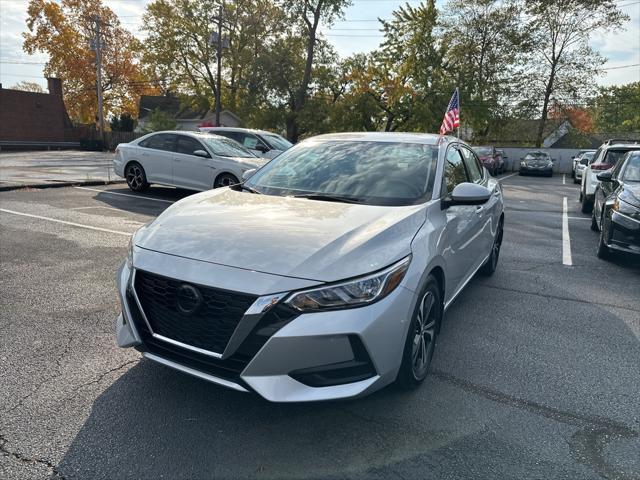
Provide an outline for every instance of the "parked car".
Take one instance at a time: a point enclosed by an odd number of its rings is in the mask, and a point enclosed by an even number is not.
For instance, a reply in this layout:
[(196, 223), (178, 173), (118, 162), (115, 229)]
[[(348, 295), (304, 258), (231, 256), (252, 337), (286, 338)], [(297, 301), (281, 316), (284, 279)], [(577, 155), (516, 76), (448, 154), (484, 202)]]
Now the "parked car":
[(586, 152), (582, 154), (576, 158), (577, 163), (575, 167), (573, 175), (574, 177), (574, 183), (581, 183), (583, 173), (587, 166), (589, 162), (593, 157), (596, 151), (589, 151), (591, 152)]
[(600, 232), (597, 253), (598, 257), (605, 259), (615, 252), (625, 252), (640, 255), (640, 151), (630, 151), (611, 169), (600, 173), (596, 176), (600, 182), (596, 190), (592, 215), (592, 229)]
[(478, 147), (472, 147), (480, 159), (480, 160), (490, 173), (495, 176), (504, 173), (505, 166), (504, 165), (504, 160), (498, 150), (497, 150), (492, 146), (480, 146)]
[(151, 184), (169, 185), (192, 190), (206, 190), (238, 183), (245, 171), (258, 168), (265, 164), (268, 160), (258, 157), (234, 141), (220, 136), (203, 133), (178, 131), (163, 131), (146, 135), (130, 143), (119, 144), (116, 149), (114, 161), (114, 170), (117, 175), (125, 178), (130, 189), (137, 192), (144, 191)]
[(521, 159), (519, 169), (519, 175), (531, 174), (551, 176), (553, 175), (553, 160), (548, 153), (541, 151), (533, 151), (528, 153)]
[(579, 165), (580, 161), (584, 154), (589, 153), (593, 154), (596, 150), (579, 150), (578, 154), (572, 157), (573, 164), (572, 167), (572, 176), (575, 180), (577, 167)]
[(292, 402), (336, 399), (365, 395), (396, 381), (408, 387), (421, 383), (427, 375), (444, 313), (477, 271), (490, 276), (496, 269), (503, 235), (504, 209), (500, 183), (489, 176), (470, 147), (457, 139), (438, 135), (372, 132), (324, 135), (303, 141), (268, 163), (242, 184), (185, 197), (134, 234), (127, 257), (116, 276), (123, 310), (117, 321), (117, 345), (136, 348), (148, 359), (238, 391), (253, 391), (271, 401)]
[(262, 130), (238, 128), (226, 127), (199, 127), (200, 131), (211, 133), (229, 138), (236, 141), (248, 149), (252, 151), (255, 155), (271, 159), (275, 157), (292, 146), (290, 142), (280, 135), (270, 132)]
[(579, 199), (582, 213), (591, 213), (596, 188), (598, 184), (597, 174), (614, 167), (620, 158), (624, 156), (629, 150), (640, 150), (640, 144), (634, 140), (610, 139), (605, 142), (596, 152), (583, 172)]

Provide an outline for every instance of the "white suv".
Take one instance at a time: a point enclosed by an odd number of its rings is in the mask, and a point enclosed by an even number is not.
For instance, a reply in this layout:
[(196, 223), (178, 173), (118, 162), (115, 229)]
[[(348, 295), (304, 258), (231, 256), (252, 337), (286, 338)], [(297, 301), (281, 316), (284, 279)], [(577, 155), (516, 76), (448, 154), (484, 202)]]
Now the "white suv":
[(624, 156), (628, 151), (635, 150), (640, 150), (640, 142), (632, 140), (610, 139), (605, 142), (596, 152), (583, 172), (580, 194), (581, 210), (584, 213), (590, 213), (593, 207), (595, 192), (599, 182), (597, 178), (598, 174), (615, 166), (618, 160)]
[(256, 155), (265, 158), (271, 159), (275, 157), (292, 146), (290, 142), (278, 134), (262, 130), (240, 128), (228, 127), (199, 127), (199, 131), (211, 133), (229, 138), (236, 141)]

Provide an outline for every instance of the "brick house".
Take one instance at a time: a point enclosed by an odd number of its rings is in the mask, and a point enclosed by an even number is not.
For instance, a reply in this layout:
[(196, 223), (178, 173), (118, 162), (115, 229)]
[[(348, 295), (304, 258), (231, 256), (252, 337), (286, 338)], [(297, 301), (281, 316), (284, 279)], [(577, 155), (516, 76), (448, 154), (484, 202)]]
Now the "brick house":
[(61, 142), (77, 142), (78, 138), (63, 101), (61, 80), (57, 78), (47, 78), (49, 93), (38, 93), (2, 88), (0, 83), (0, 144), (8, 142), (17, 142), (25, 144), (34, 143), (54, 144)]

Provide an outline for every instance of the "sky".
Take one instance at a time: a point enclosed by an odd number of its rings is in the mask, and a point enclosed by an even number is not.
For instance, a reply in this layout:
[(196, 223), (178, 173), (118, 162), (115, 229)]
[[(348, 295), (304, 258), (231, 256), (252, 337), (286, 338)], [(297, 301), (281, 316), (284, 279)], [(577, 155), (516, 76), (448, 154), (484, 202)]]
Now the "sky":
[[(22, 34), (27, 28), (25, 23), (28, 0), (0, 0), (0, 82), (6, 89), (20, 81), (36, 82), (45, 87), (47, 82), (42, 76), (43, 63), (48, 59), (44, 54), (29, 56), (22, 51)], [(602, 85), (614, 85), (640, 81), (640, 39), (640, 0), (615, 0), (621, 9), (632, 18), (623, 29), (605, 34), (596, 32), (592, 35), (591, 46), (608, 59), (606, 67), (610, 70), (598, 81)], [(382, 39), (377, 18), (389, 19), (394, 9), (406, 2), (399, 0), (352, 0), (352, 6), (346, 10), (344, 20), (336, 22), (331, 28), (323, 27), (322, 31), (332, 43), (342, 57), (358, 52), (367, 52), (376, 48)], [(149, 0), (106, 0), (102, 3), (108, 6), (119, 16), (124, 27), (140, 38), (144, 38), (140, 29), (142, 14)], [(412, 4), (418, 4), (420, 0), (408, 0)], [(615, 68), (634, 64), (635, 66), (624, 68)], [(445, 2), (441, 0), (436, 3), (440, 6)]]

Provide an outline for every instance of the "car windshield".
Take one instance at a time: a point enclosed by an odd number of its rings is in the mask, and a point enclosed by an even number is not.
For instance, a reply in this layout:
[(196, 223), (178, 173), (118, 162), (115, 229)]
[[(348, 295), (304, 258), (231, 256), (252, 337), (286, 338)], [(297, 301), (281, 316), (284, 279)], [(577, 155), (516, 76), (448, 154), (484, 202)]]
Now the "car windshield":
[(542, 152), (531, 152), (526, 154), (525, 159), (526, 160), (532, 160), (536, 159), (539, 160), (543, 160), (548, 159), (548, 155), (546, 153)]
[(315, 197), (320, 200), (334, 200), (376, 205), (409, 205), (419, 203), (425, 199), (432, 190), (438, 154), (438, 147), (430, 145), (394, 142), (323, 140), (309, 139), (287, 150), (261, 169), (246, 182), (245, 186), (261, 193), (273, 195)]
[(283, 150), (281, 151), (287, 150), (293, 146), (289, 141), (278, 135), (272, 134), (263, 134), (262, 137), (271, 147), (278, 150)]
[(490, 147), (475, 147), (474, 150), (479, 156), (484, 156), (491, 155), (492, 153), (492, 148)]
[(627, 161), (627, 164), (624, 168), (623, 181), (628, 182), (640, 182), (640, 153), (631, 155)]
[(618, 160), (620, 160), (623, 156), (629, 152), (629, 150), (608, 150), (603, 161), (603, 163), (605, 163), (614, 166), (617, 164)]
[(198, 138), (205, 142), (207, 146), (215, 155), (225, 157), (255, 158), (256, 156), (251, 152), (233, 140), (218, 136), (216, 137), (203, 136)]

